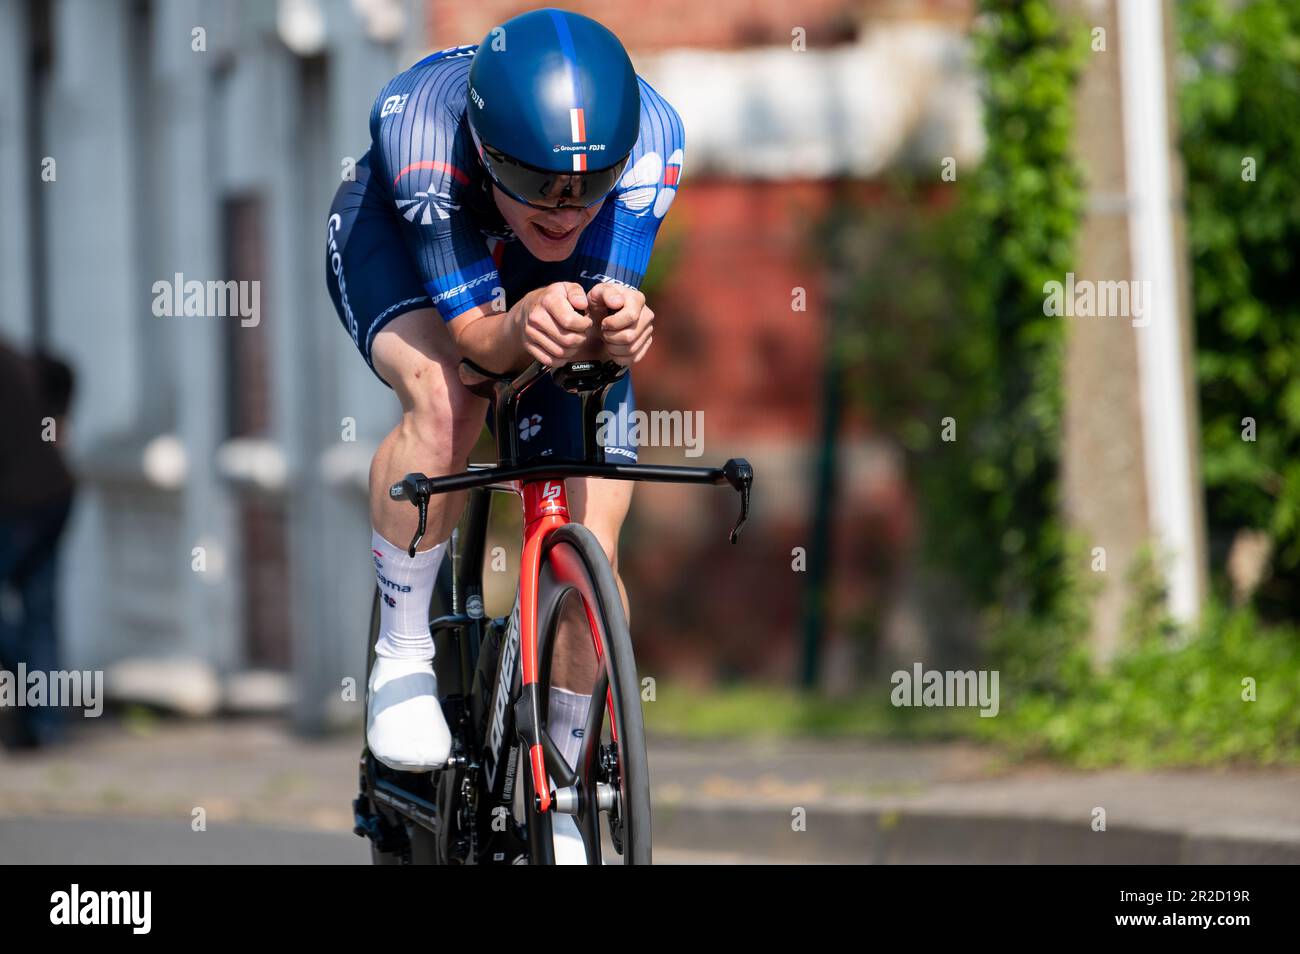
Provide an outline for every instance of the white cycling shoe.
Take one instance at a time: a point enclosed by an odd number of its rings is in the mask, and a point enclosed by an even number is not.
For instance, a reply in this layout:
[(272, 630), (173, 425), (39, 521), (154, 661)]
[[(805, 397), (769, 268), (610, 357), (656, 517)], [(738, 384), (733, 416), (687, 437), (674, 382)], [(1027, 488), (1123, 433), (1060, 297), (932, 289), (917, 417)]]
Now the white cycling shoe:
[(437, 683), (431, 660), (376, 656), (370, 675), (367, 721), (367, 744), (372, 755), (383, 764), (400, 771), (415, 772), (430, 771), (446, 764), (450, 752), (451, 736), (437, 696)]

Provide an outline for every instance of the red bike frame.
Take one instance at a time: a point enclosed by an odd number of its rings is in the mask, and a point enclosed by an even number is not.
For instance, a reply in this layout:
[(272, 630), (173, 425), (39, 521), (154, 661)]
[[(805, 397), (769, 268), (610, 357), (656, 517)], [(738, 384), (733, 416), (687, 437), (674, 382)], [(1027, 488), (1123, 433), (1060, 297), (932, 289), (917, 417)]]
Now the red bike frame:
[[(528, 700), (531, 716), (524, 728), (529, 734), (528, 742), (534, 789), (538, 796), (537, 810), (547, 812), (552, 802), (550, 783), (546, 768), (544, 748), (541, 742), (540, 691), (547, 687), (539, 687), (538, 631), (538, 592), (542, 554), (545, 540), (550, 533), (569, 522), (569, 513), (565, 483), (561, 478), (532, 481), (513, 481), (504, 486), (521, 495), (524, 515), (524, 536), (519, 583), (520, 605), (520, 636), (522, 697)], [(582, 599), (598, 663), (602, 657), (596, 614), (583, 595)], [(612, 736), (617, 739), (611, 690), (607, 690), (606, 697)]]
[(537, 482), (515, 482), (522, 497), (524, 513), (524, 544), (522, 553), (519, 588), (520, 596), (520, 631), (522, 670), (521, 681), (532, 710), (529, 728), (532, 736), (528, 741), (534, 789), (538, 796), (537, 809), (542, 812), (548, 811), (551, 803), (551, 792), (540, 735), (541, 729), (537, 683), (539, 678), (538, 663), (537, 604), (542, 544), (550, 532), (567, 523), (569, 519), (566, 488), (563, 480), (546, 480)]

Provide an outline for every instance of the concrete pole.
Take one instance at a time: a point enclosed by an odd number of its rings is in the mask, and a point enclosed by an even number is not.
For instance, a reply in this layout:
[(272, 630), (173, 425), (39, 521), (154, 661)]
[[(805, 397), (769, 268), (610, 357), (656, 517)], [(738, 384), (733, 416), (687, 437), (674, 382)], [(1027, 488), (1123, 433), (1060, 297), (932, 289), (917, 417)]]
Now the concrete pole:
[(1187, 255), (1183, 230), (1174, 227), (1184, 208), (1178, 157), (1170, 145), (1175, 141), (1166, 25), (1173, 10), (1167, 3), (1144, 0), (1119, 0), (1122, 66), (1125, 161), (1130, 193), (1129, 224), (1133, 279), (1151, 288), (1149, 322), (1137, 330), (1146, 475), (1152, 536), (1166, 568), (1171, 614), (1183, 624), (1197, 621), (1206, 589), (1203, 499), (1199, 467), (1199, 420), (1196, 401), (1188, 395), (1193, 377), (1191, 312), (1185, 270)]
[[(232, 493), (215, 468), (216, 451), (225, 438), (223, 338), (227, 317), (184, 321), (152, 319), (151, 336), (167, 342), (159, 360), (172, 369), (170, 385), (175, 401), (170, 424), (184, 441), (190, 462), (181, 509), (177, 558), (185, 564), (180, 575), (185, 630), (177, 648), (227, 674), (243, 663), (240, 635), (239, 544)], [(199, 0), (175, 0), (154, 8), (152, 97), (155, 103), (155, 155), (140, 159), (152, 163), (151, 189), (157, 208), (158, 241), (150, 264), (157, 272), (143, 271), (140, 281), (171, 280), (176, 273), (202, 281), (225, 280), (218, 244), (220, 225), (214, 182), (216, 164), (210, 147), (213, 109), (210, 75), (212, 54), (191, 50), (191, 29), (204, 23)], [(208, 556), (206, 573), (190, 572), (190, 553), (195, 546), (203, 546)]]
[[(1133, 27), (1131, 6), (1158, 7), (1147, 0), (1061, 0), (1059, 8), (1093, 38), (1076, 99), (1075, 151), (1086, 178), (1087, 202), (1074, 268), (1076, 283), (1149, 279), (1160, 310), (1146, 314), (1141, 328), (1125, 317), (1072, 317), (1070, 321), (1065, 373), (1066, 398), (1062, 487), (1067, 520), (1087, 543), (1090, 568), (1105, 564), (1095, 577), (1100, 587), (1093, 602), (1091, 642), (1097, 659), (1105, 660), (1119, 650), (1124, 613), (1134, 595), (1126, 579), (1143, 547), (1152, 542), (1175, 558), (1168, 566), (1172, 610), (1184, 621), (1194, 618), (1204, 590), (1204, 555), (1195, 406), (1191, 361), (1189, 297), (1184, 293), (1186, 252), (1179, 216), (1177, 158), (1169, 152), (1169, 109), (1163, 105), (1172, 85), (1165, 82), (1168, 66), (1164, 44), (1152, 47), (1149, 28)], [(1156, 82), (1133, 59), (1155, 56), (1159, 93), (1133, 89), (1136, 84)], [(1166, 174), (1162, 184), (1145, 156), (1154, 149)]]

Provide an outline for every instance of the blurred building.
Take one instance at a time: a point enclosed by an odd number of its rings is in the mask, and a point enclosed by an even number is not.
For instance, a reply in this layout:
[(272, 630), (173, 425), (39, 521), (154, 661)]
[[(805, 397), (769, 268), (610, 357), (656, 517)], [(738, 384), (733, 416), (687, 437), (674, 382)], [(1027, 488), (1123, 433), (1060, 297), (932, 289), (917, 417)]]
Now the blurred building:
[[(0, 221), (0, 332), (21, 342), (40, 342), (73, 360), (83, 385), (72, 418), (74, 456), (83, 482), (65, 556), (64, 649), (70, 666), (152, 662), (119, 669), (108, 686), (206, 711), (258, 687), (247, 673), (295, 671), (305, 695), (304, 722), (319, 721), (321, 699), (338, 696), (339, 673), (362, 669), (364, 609), (373, 585), (365, 558), (365, 474), (373, 444), (392, 426), (393, 409), (338, 327), (323, 281), (324, 215), (346, 162), (366, 149), (368, 111), (377, 88), (425, 46), (414, 6), (397, 0), (233, 3), (214, 0), (0, 0), (0, 174), (14, 186)], [(260, 319), (156, 316), (157, 283), (258, 280)], [(285, 684), (272, 680), (255, 694), (268, 704), (284, 695)]]
[[(362, 676), (363, 628), (373, 580), (365, 553), (367, 468), (374, 445), (393, 424), (397, 409), (339, 329), (323, 283), (324, 215), (340, 177), (367, 146), (367, 115), (378, 88), (427, 49), (480, 40), (489, 27), (530, 4), (439, 0), (0, 0), (0, 173), (13, 188), (0, 218), (0, 334), (67, 355), (81, 375), (71, 444), (83, 485), (65, 558), (64, 639), (70, 666), (118, 666), (109, 687), (206, 711), (223, 704), (272, 704), (296, 687), (302, 726), (327, 722), (342, 674)], [(687, 127), (686, 186), (667, 222), (652, 274), (663, 333), (638, 379), (643, 406), (706, 411), (708, 460), (745, 453), (760, 473), (748, 548), (718, 552), (733, 504), (688, 488), (642, 492), (632, 526), (629, 577), (640, 606), (674, 608), (638, 617), (648, 661), (690, 670), (788, 673), (797, 629), (801, 579), (789, 573), (791, 547), (805, 545), (823, 342), (823, 278), (812, 230), (842, 179), (871, 180), (898, 163), (974, 159), (981, 147), (976, 94), (963, 51), (970, 2), (730, 1), (712, 5), (595, 0), (568, 6), (599, 18), (626, 40), (639, 70), (681, 111)], [(846, 473), (878, 476), (845, 483), (848, 599), (861, 598), (854, 536), (904, 534), (902, 493), (864, 424), (849, 428), (840, 459)], [(159, 297), (188, 282), (259, 282), (259, 319), (158, 316)], [(732, 621), (715, 648), (699, 639)], [(805, 310), (791, 308), (796, 288), (806, 291)], [(712, 591), (695, 584), (717, 567)]]

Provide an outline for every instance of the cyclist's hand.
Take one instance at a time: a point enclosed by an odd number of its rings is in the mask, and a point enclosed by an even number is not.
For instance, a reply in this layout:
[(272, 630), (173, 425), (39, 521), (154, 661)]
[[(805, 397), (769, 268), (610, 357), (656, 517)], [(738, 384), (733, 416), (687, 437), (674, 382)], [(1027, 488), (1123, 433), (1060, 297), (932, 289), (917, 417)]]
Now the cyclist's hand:
[(608, 356), (618, 364), (629, 366), (641, 360), (647, 352), (652, 342), (653, 335), (654, 313), (646, 304), (645, 296), (639, 290), (608, 282), (595, 285), (588, 294), (595, 316), (601, 318), (600, 331)]
[(529, 293), (520, 301), (520, 319), (522, 339), (525, 349), (531, 357), (548, 367), (557, 366), (573, 358), (586, 342), (593, 319), (577, 311), (588, 307), (588, 297), (579, 284), (571, 282), (557, 282)]

